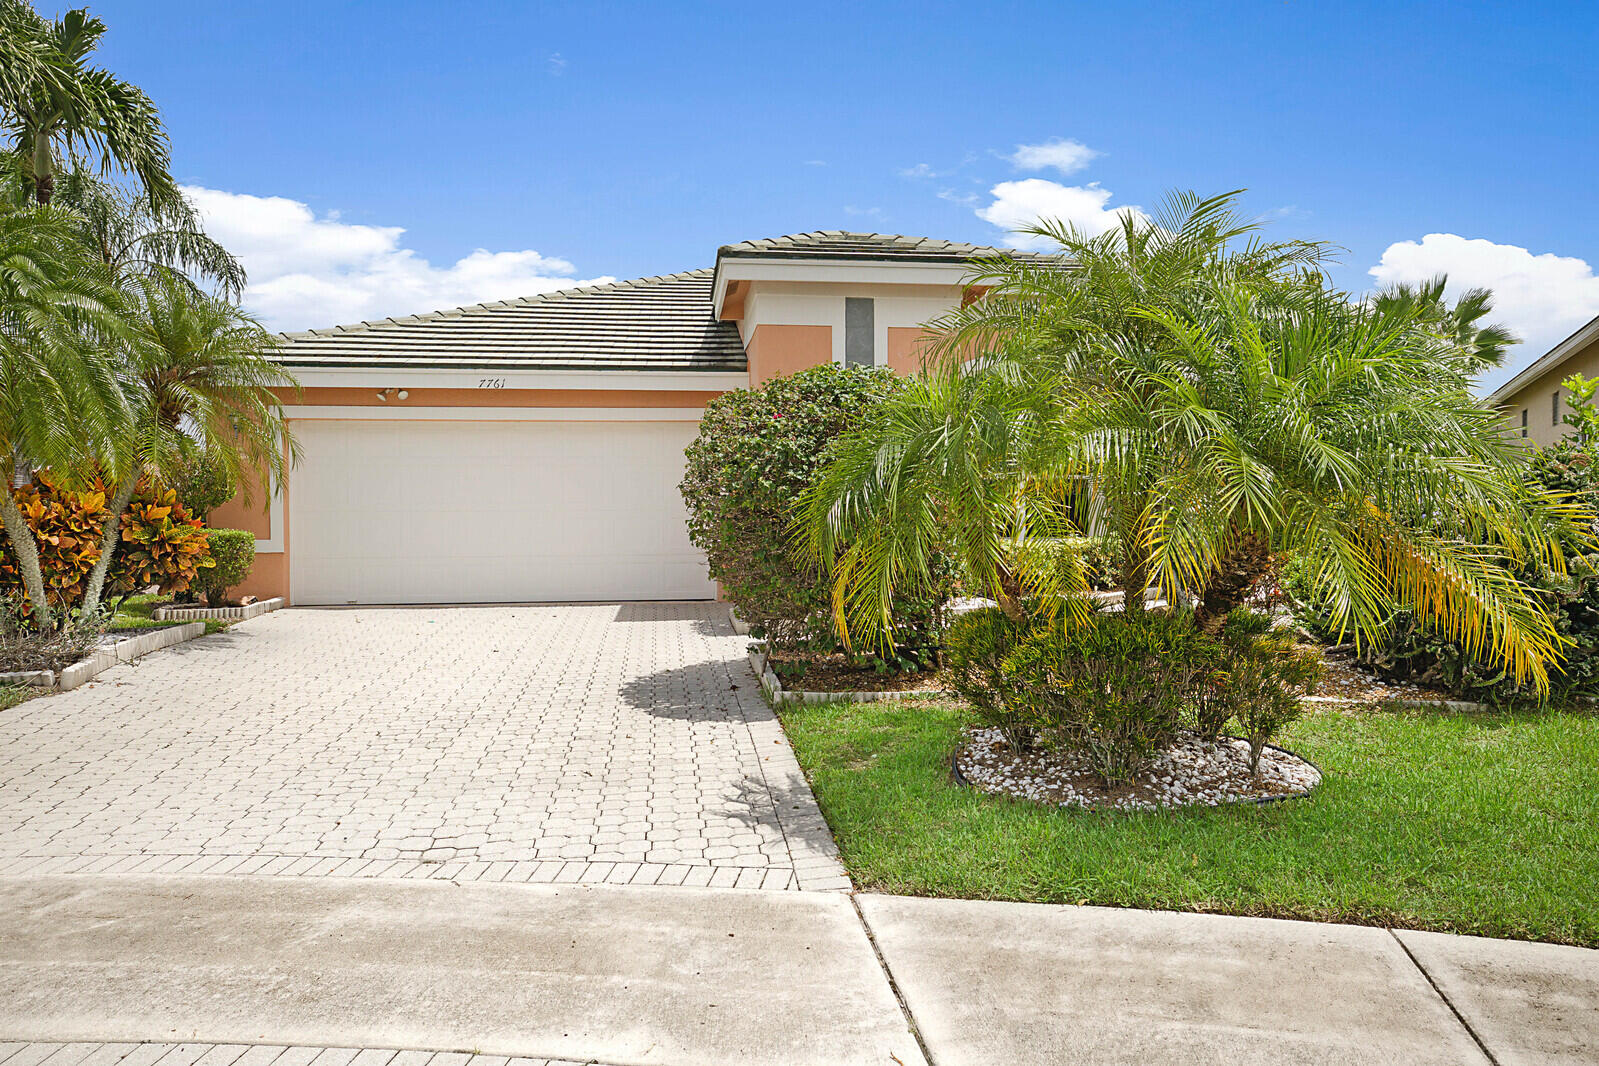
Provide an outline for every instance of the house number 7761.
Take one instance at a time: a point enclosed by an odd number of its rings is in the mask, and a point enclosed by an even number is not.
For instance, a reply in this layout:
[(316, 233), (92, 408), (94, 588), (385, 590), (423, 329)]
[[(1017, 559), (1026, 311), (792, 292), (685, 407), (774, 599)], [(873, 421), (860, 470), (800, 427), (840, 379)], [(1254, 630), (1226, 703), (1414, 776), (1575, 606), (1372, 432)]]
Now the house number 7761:
[(503, 378), (479, 378), (478, 388), (483, 389), (502, 389), (506, 387), (507, 379)]

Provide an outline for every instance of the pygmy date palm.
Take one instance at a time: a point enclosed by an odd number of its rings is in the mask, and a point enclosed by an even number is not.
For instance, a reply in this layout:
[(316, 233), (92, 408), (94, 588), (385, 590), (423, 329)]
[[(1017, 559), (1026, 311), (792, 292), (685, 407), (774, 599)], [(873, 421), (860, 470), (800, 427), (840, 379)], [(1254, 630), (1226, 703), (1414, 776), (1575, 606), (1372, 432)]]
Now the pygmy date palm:
[(116, 438), (101, 461), (113, 483), (100, 560), (89, 575), (82, 609), (96, 611), (121, 522), (141, 474), (169, 472), (198, 447), (225, 470), (248, 502), (257, 478), (268, 495), (298, 454), (298, 447), (288, 430), (277, 391), (296, 387), (295, 378), (269, 358), (272, 339), (258, 323), (227, 301), (199, 291), (178, 272), (158, 267), (133, 279), (132, 334), (124, 352), (123, 374), (132, 416), (127, 432)]
[[(112, 350), (123, 330), (117, 312), (121, 294), (77, 242), (71, 218), (52, 208), (0, 209), (0, 456), (9, 464), (46, 465), (67, 473), (85, 470), (102, 444), (115, 438), (127, 424), (129, 411)], [(0, 488), (0, 514), (38, 625), (44, 629), (53, 626), (53, 612), (45, 594), (35, 537), (11, 494), (9, 476)]]
[[(1128, 214), (1116, 230), (1094, 237), (1051, 223), (1033, 230), (1061, 245), (1052, 258), (1005, 257), (980, 265), (972, 281), (985, 293), (938, 323), (942, 339), (921, 388), (887, 404), (882, 417), (842, 445), (836, 462), (803, 503), (799, 527), (809, 550), (835, 563), (837, 608), (860, 633), (881, 634), (877, 605), (896, 582), (916, 579), (915, 563), (929, 538), (952, 535), (980, 588), (1047, 584), (1048, 552), (1026, 551), (1028, 544), (1063, 530), (1062, 490), (1078, 488), (1121, 542), (1127, 607), (1139, 610), (1147, 582), (1175, 597), (1198, 593), (1201, 613), (1219, 616), (1256, 582), (1273, 554), (1291, 550), (1305, 557), (1338, 622), (1362, 640), (1381, 632), (1396, 605), (1410, 607), (1442, 633), (1542, 684), (1560, 646), (1547, 613), (1513, 577), (1523, 563), (1564, 564), (1551, 529), (1569, 524), (1571, 507), (1527, 486), (1519, 455), (1466, 388), (1475, 360), (1417, 300), (1362, 306), (1329, 289), (1319, 269), (1327, 250), (1316, 244), (1260, 242), (1233, 212), (1231, 195), (1206, 200), (1180, 195), (1153, 221)], [(1052, 580), (1065, 592), (1081, 580), (1069, 572)], [(938, 516), (965, 511), (983, 516), (941, 523)]]

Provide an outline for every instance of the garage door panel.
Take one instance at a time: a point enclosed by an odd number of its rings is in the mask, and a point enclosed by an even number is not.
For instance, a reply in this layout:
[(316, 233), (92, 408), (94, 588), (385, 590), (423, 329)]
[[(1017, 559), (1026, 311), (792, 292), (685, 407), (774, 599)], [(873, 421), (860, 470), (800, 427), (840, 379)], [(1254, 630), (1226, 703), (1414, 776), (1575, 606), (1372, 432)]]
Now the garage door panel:
[(295, 423), (305, 457), (292, 476), (289, 506), (292, 598), (301, 604), (548, 601), (586, 599), (690, 599), (714, 597), (703, 557), (687, 540), (684, 509), (676, 488), (696, 425), (684, 422), (415, 422), (309, 421)]

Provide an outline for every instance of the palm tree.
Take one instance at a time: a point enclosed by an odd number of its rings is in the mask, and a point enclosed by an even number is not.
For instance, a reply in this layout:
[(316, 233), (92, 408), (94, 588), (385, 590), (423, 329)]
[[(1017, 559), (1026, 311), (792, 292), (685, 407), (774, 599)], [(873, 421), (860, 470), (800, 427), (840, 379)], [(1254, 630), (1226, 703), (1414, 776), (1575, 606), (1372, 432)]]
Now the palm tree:
[[(1002, 258), (979, 266), (972, 281), (989, 292), (941, 321), (940, 355), (924, 386), (888, 403), (881, 417), (841, 446), (836, 462), (802, 503), (799, 528), (808, 550), (834, 566), (836, 609), (860, 631), (884, 640), (880, 603), (898, 581), (915, 580), (915, 559), (943, 529), (929, 517), (946, 508), (983, 515), (947, 524), (978, 584), (992, 591), (1046, 584), (1049, 554), (1036, 548), (1068, 525), (1057, 504), (1067, 487), (1085, 487), (1121, 544), (1127, 609), (1140, 610), (1147, 582), (1171, 595), (1200, 590), (1202, 615), (1216, 615), (1255, 583), (1273, 553), (1290, 550), (1305, 554), (1342, 623), (1362, 640), (1381, 631), (1396, 604), (1412, 607), (1442, 632), (1542, 683), (1560, 645), (1545, 611), (1513, 577), (1515, 562), (1538, 558), (1558, 570), (1564, 563), (1549, 527), (1570, 523), (1570, 508), (1527, 487), (1520, 456), (1466, 390), (1473, 359), (1417, 307), (1361, 307), (1329, 289), (1320, 271), (1325, 245), (1241, 240), (1254, 228), (1234, 215), (1230, 194), (1208, 200), (1179, 195), (1152, 221), (1127, 216), (1112, 233), (1092, 238), (1052, 223), (1034, 229), (1063, 248), (1056, 258)], [(1065, 592), (1082, 584), (1069, 572), (1052, 580)]]
[(213, 284), (221, 295), (236, 300), (241, 297), (247, 280), (243, 265), (218, 242), (206, 235), (194, 206), (183, 196), (161, 200), (142, 192), (130, 192), (78, 168), (61, 175), (55, 190), (55, 202), (78, 215), (81, 238), (94, 255), (107, 265), (121, 285), (168, 268)]
[[(62, 161), (84, 154), (97, 158), (103, 173), (115, 168), (135, 176), (148, 196), (157, 202), (168, 202), (179, 195), (169, 171), (170, 143), (153, 102), (136, 86), (86, 62), (106, 31), (105, 23), (78, 8), (50, 21), (38, 15), (24, 0), (1, 0), (3, 28), (13, 43), (0, 56), (0, 115), (11, 138), (17, 165), (39, 205), (50, 203)], [(40, 57), (40, 64), (26, 63), (28, 56)]]
[(1452, 308), (1445, 298), (1448, 276), (1441, 274), (1421, 284), (1398, 283), (1379, 292), (1372, 298), (1373, 307), (1386, 313), (1412, 315), (1419, 324), (1454, 346), (1474, 374), (1500, 366), (1510, 346), (1520, 342), (1506, 327), (1481, 322), (1493, 310), (1493, 298), (1490, 289), (1475, 287), (1462, 292)]
[[(114, 438), (126, 426), (129, 413), (110, 348), (122, 329), (115, 312), (121, 295), (76, 242), (72, 220), (60, 210), (45, 207), (16, 211), (0, 208), (0, 453), (9, 461), (45, 464), (66, 472), (85, 469), (97, 444)], [(37, 625), (50, 629), (55, 619), (46, 597), (35, 538), (10, 492), (8, 483), (0, 493), (0, 516), (19, 565)]]
[[(1048, 449), (1082, 394), (1113, 393), (1116, 383), (1100, 347), (1137, 350), (1167, 343), (1145, 309), (1193, 294), (1225, 254), (1239, 277), (1262, 287), (1291, 288), (1317, 272), (1329, 249), (1313, 242), (1255, 242), (1229, 252), (1229, 245), (1256, 228), (1233, 210), (1234, 193), (1203, 200), (1186, 193), (1173, 197), (1152, 221), (1129, 212), (1107, 233), (1087, 236), (1069, 225), (1043, 222), (1030, 233), (1060, 245), (1063, 255), (1008, 255), (976, 263), (969, 290), (985, 294), (929, 324), (939, 337), (921, 384), (885, 410), (879, 425), (839, 447), (838, 461), (805, 500), (807, 551), (835, 562), (838, 624), (880, 634), (889, 584), (913, 574), (938, 526), (922, 496), (936, 497), (973, 582), (1015, 616), (1022, 598), (1057, 581), (1049, 541), (1072, 530), (1068, 512), (1087, 470), (1048, 470), (1039, 452)], [(1148, 488), (1135, 479), (1092, 486), (1097, 520), (1118, 536), (1128, 610), (1141, 610), (1148, 578)], [(914, 510), (924, 528), (910, 536), (898, 509)]]
[(228, 301), (199, 291), (179, 272), (157, 267), (135, 279), (134, 332), (126, 352), (124, 373), (129, 405), (136, 411), (129, 432), (117, 438), (103, 461), (114, 482), (103, 534), (101, 555), (87, 582), (83, 611), (96, 612), (120, 528), (120, 520), (143, 474), (168, 472), (202, 448), (241, 488), (248, 503), (255, 478), (263, 476), (267, 494), (298, 455), (298, 447), (286, 425), (276, 390), (298, 387), (293, 377), (268, 357), (273, 341), (260, 325)]

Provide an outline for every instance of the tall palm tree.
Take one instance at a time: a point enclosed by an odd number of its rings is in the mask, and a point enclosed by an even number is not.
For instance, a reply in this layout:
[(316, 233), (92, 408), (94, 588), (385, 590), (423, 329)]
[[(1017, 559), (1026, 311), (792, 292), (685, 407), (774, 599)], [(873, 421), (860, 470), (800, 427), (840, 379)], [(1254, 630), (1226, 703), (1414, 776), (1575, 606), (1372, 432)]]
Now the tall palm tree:
[[(1512, 565), (1529, 557), (1564, 565), (1550, 527), (1571, 521), (1570, 508), (1527, 487), (1518, 455), (1466, 389), (1471, 360), (1416, 309), (1364, 308), (1329, 290), (1321, 273), (1324, 245), (1261, 243), (1234, 213), (1231, 194), (1209, 200), (1178, 195), (1154, 221), (1128, 217), (1112, 233), (1092, 238), (1052, 223), (1036, 228), (1063, 248), (1054, 259), (1004, 258), (980, 265), (973, 280), (989, 292), (942, 320), (941, 359), (922, 388), (888, 402), (881, 417), (842, 445), (836, 462), (802, 503), (799, 528), (810, 551), (834, 566), (836, 608), (860, 632), (885, 640), (880, 606), (897, 581), (915, 580), (915, 563), (930, 537), (953, 535), (978, 584), (991, 590), (1047, 582), (1048, 554), (1026, 549), (1065, 527), (1056, 502), (1065, 486), (1086, 486), (1121, 542), (1127, 608), (1141, 609), (1145, 584), (1205, 592), (1202, 611), (1215, 614), (1256, 579), (1273, 551), (1305, 553), (1343, 623), (1362, 639), (1381, 631), (1395, 603), (1414, 608), (1441, 630), (1542, 684), (1560, 645), (1546, 613), (1513, 578)], [(982, 514), (943, 526), (927, 518), (945, 508)], [(1069, 573), (1057, 585), (1082, 587)]]
[[(51, 207), (17, 211), (0, 208), (0, 455), (8, 461), (26, 460), (68, 472), (84, 469), (98, 446), (122, 433), (130, 416), (111, 350), (122, 329), (116, 312), (121, 296), (98, 265), (81, 252), (70, 217)], [(0, 517), (16, 557), (36, 623), (43, 629), (54, 625), (53, 612), (46, 598), (35, 538), (9, 490), (9, 478), (0, 493)]]
[[(243, 264), (205, 232), (195, 206), (182, 196), (157, 200), (144, 191), (129, 191), (77, 168), (60, 175), (54, 195), (55, 202), (78, 215), (81, 238), (95, 256), (108, 266), (121, 285), (168, 268), (213, 285), (221, 295), (236, 300), (241, 297), (247, 280)], [(19, 180), (16, 191), (23, 192)]]
[(96, 158), (103, 173), (115, 168), (135, 176), (148, 196), (157, 202), (168, 202), (179, 195), (169, 171), (170, 144), (155, 105), (139, 87), (87, 62), (106, 31), (104, 22), (76, 8), (51, 21), (38, 15), (24, 0), (0, 0), (4, 7), (3, 25), (15, 42), (0, 61), (15, 53), (44, 57), (39, 68), (23, 62), (8, 66), (0, 77), (0, 119), (11, 138), (18, 166), (38, 204), (50, 203), (62, 161), (84, 155)]
[(226, 300), (197, 291), (189, 280), (174, 270), (157, 268), (134, 279), (134, 333), (126, 349), (124, 373), (129, 405), (134, 411), (130, 432), (117, 438), (102, 463), (113, 479), (100, 558), (87, 580), (83, 611), (97, 611), (120, 528), (120, 520), (143, 474), (168, 472), (199, 448), (220, 464), (249, 500), (257, 477), (268, 495), (298, 455), (298, 447), (287, 427), (277, 390), (298, 387), (293, 377), (270, 359), (271, 336), (254, 320)]
[(1493, 310), (1493, 298), (1490, 289), (1476, 287), (1463, 291), (1452, 307), (1446, 299), (1447, 275), (1440, 274), (1426, 282), (1416, 284), (1398, 283), (1375, 294), (1371, 302), (1381, 312), (1412, 316), (1421, 327), (1430, 330), (1455, 347), (1472, 373), (1479, 373), (1499, 366), (1511, 346), (1520, 342), (1512, 332), (1501, 326), (1482, 322)]

